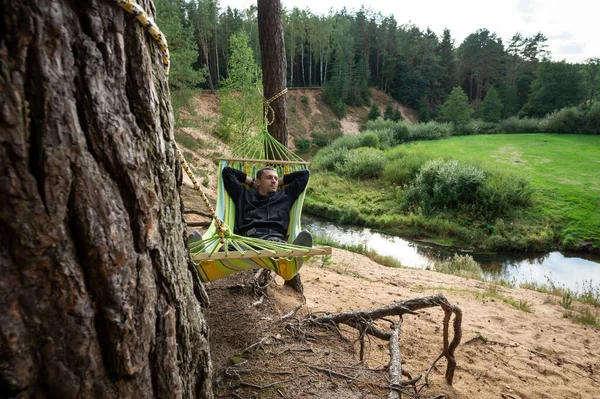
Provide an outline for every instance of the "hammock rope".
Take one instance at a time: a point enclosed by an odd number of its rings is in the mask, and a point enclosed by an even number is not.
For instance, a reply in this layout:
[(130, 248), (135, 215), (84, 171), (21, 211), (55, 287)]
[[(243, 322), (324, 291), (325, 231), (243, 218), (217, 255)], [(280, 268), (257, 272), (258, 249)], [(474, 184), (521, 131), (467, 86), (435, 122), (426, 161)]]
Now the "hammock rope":
[(165, 36), (151, 17), (149, 17), (145, 10), (139, 5), (132, 0), (114, 0), (120, 7), (130, 14), (134, 15), (139, 22), (150, 34), (157, 43), (163, 55), (162, 59), (163, 65), (165, 68), (165, 73), (168, 77), (170, 70), (170, 57), (167, 40)]
[[(267, 100), (265, 98), (264, 105), (264, 111), (263, 120), (268, 124), (266, 125), (270, 125), (274, 122), (275, 118), (275, 113), (273, 109), (270, 104), (276, 100), (280, 97), (285, 94), (287, 94), (288, 90), (289, 89), (285, 88), (284, 89), (272, 97), (271, 99)], [(269, 121), (268, 117), (269, 111), (270, 110), (272, 115), (272, 119)]]

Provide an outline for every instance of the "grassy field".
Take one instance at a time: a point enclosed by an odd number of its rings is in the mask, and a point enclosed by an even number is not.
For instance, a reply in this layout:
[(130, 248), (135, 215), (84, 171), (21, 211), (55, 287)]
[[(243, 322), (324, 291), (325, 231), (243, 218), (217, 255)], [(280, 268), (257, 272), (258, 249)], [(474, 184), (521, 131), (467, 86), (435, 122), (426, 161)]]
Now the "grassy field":
[(535, 189), (534, 206), (529, 216), (548, 219), (555, 224), (554, 229), (564, 243), (579, 238), (586, 240), (597, 240), (600, 236), (600, 136), (545, 134), (519, 134), (517, 135), (492, 135), (455, 137), (443, 140), (420, 142), (423, 149), (436, 157), (451, 158), (478, 164), (494, 164), (517, 171), (529, 177)]
[[(518, 177), (523, 176), (530, 181), (528, 190), (532, 193), (527, 205), (510, 207), (499, 216), (467, 207), (440, 209), (433, 212), (417, 206), (406, 206), (405, 195), (408, 186), (391, 183), (383, 177), (371, 179), (359, 179), (341, 175), (337, 172), (318, 170), (313, 173), (305, 202), (305, 212), (340, 222), (363, 225), (404, 236), (433, 241), (445, 245), (455, 245), (495, 251), (546, 251), (557, 245), (565, 249), (582, 250), (590, 241), (594, 247), (600, 247), (600, 136), (540, 134), (520, 134), (516, 135), (478, 135), (409, 143), (404, 150), (398, 147), (385, 151), (386, 157), (393, 160), (400, 152), (413, 154), (411, 159), (417, 159), (421, 167), (429, 160), (441, 158), (458, 160), (462, 164), (471, 164), (488, 173), (507, 172), (505, 176), (510, 176), (507, 187)], [(411, 166), (407, 162), (401, 169)]]

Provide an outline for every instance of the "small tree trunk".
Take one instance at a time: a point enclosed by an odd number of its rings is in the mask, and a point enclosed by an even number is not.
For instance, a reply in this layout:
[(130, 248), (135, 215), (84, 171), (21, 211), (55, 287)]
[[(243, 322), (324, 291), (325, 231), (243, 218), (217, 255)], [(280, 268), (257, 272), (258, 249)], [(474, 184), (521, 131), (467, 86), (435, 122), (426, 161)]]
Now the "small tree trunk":
[[(281, 16), (281, 7), (280, 0), (258, 0), (258, 20), (263, 78), (264, 97), (268, 100), (279, 93), (287, 87), (286, 76), (286, 66), (285, 49)], [(286, 146), (288, 145), (287, 112), (287, 96), (283, 95), (269, 104), (273, 110), (273, 122), (268, 128), (270, 134), (281, 143)]]
[[(136, 20), (111, 1), (70, 1), (0, 0), (0, 242), (0, 397), (45, 398), (212, 398), (208, 329), (200, 307), (206, 296), (185, 247), (185, 228), (180, 195), (181, 173), (175, 151), (172, 114), (167, 81), (157, 46)], [(151, 0), (139, 2), (147, 10), (154, 10)]]

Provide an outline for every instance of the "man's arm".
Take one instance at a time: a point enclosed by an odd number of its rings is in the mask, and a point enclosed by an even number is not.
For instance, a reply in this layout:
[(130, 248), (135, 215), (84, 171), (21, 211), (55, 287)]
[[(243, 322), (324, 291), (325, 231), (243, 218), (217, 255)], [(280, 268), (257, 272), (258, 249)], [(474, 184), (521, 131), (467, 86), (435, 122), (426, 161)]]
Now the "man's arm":
[(244, 188), (242, 185), (243, 183), (250, 184), (252, 183), (252, 179), (243, 172), (233, 168), (229, 167), (225, 167), (222, 172), (223, 183), (225, 188), (229, 194), (233, 198), (238, 198), (242, 195)]
[(286, 186), (285, 189), (287, 193), (295, 199), (302, 193), (307, 186), (310, 174), (309, 170), (300, 170), (284, 175), (280, 180), (280, 185), (282, 184)]

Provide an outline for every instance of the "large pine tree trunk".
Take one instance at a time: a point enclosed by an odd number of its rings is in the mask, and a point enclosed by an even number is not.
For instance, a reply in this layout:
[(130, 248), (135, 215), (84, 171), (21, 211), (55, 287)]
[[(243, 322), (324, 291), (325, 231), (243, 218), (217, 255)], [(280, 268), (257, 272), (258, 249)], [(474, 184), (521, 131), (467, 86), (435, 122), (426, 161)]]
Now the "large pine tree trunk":
[[(281, 7), (280, 0), (258, 0), (258, 20), (263, 78), (264, 97), (268, 100), (279, 93), (287, 87), (285, 50), (282, 21)], [(287, 96), (284, 94), (270, 104), (274, 112), (274, 120), (268, 129), (270, 134), (281, 143), (286, 146), (288, 145), (287, 112)]]
[[(185, 235), (179, 191), (181, 172), (176, 159), (173, 137), (173, 120), (165, 75), (156, 45), (135, 19), (111, 1), (81, 0), (0, 0), (0, 397), (75, 398), (211, 397), (211, 371), (206, 324), (200, 307), (206, 297), (185, 249)], [(151, 0), (139, 1), (146, 10), (153, 10)]]

